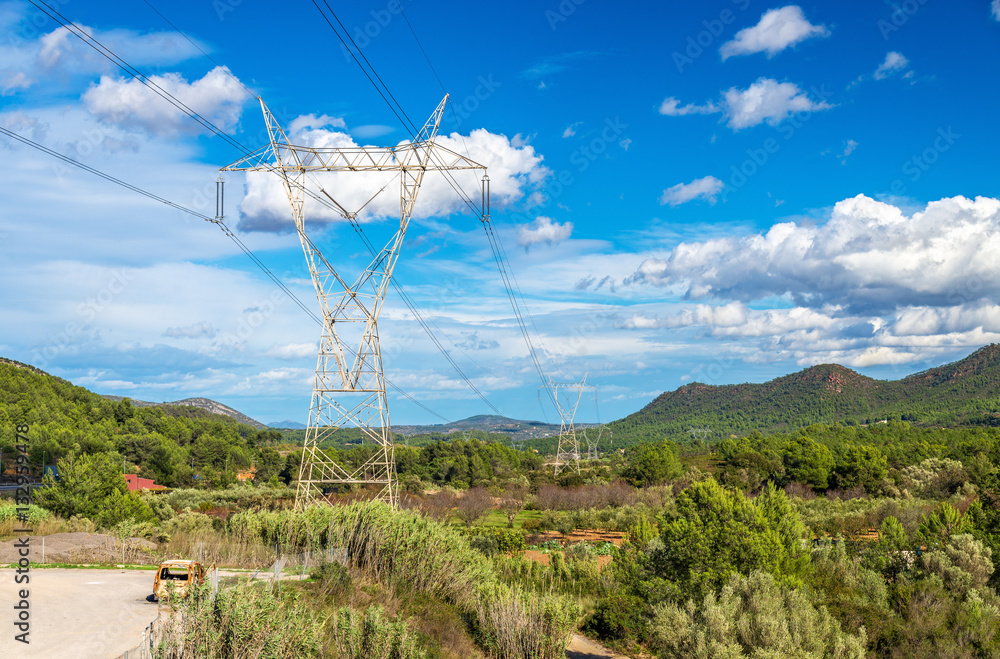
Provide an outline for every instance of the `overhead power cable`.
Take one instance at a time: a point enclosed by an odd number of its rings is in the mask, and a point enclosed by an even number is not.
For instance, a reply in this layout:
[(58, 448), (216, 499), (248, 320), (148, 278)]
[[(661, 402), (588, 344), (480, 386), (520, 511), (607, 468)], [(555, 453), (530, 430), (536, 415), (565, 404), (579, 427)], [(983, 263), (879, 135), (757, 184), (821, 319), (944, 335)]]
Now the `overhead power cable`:
[[(494, 257), (520, 330), (528, 348), (530, 358), (554, 406), (558, 408), (553, 394), (550, 390), (529, 333), (518, 300), (519, 295), (527, 311), (524, 299), (516, 280), (504, 265), (507, 260), (505, 251), (499, 237), (494, 233), (485, 207), (480, 209), (450, 171), (444, 170), (446, 180), (459, 197), (473, 213), (482, 219)], [(400, 112), (406, 117), (406, 113), (350, 35), (327, 1), (322, 0), (328, 9), (363, 59), (369, 68), (365, 68), (351, 50), (344, 38), (336, 29), (317, 2), (312, 1), (338, 38), (394, 113), (406, 127), (405, 123), (400, 116)], [(447, 92), (441, 79), (405, 13), (401, 12), (408, 27), (431, 70), (443, 91)], [(452, 110), (458, 123), (458, 114), (452, 103)], [(528, 313), (532, 327), (538, 332), (533, 320)], [(374, 81), (373, 74), (381, 86)]]
[(218, 68), (223, 69), (231, 79), (241, 86), (251, 99), (257, 97), (246, 85), (230, 72), (229, 68), (219, 63), (195, 41), (182, 31), (152, 4), (147, 0), (143, 0), (145, 4), (181, 36), (193, 46)]
[[(96, 38), (89, 34), (42, 0), (28, 0), (37, 8), (79, 38), (104, 57), (115, 64), (142, 84), (185, 114), (191, 117), (208, 130), (222, 138), (228, 143), (245, 154), (251, 153), (244, 145), (171, 94), (115, 53)], [(416, 130), (415, 126), (373, 67), (361, 51), (328, 3), (324, 0), (325, 4), (353, 44), (389, 97), (388, 99), (380, 90), (380, 94), (401, 121), (406, 129), (412, 133), (403, 118)], [(418, 312), (410, 300), (406, 298), (407, 305), (442, 353), (468, 383), (475, 393), (485, 400), (484, 396), (464, 374), (420, 317)], [(287, 293), (292, 294), (242, 242), (227, 226), (219, 222), (220, 228), (263, 270)], [(193, 45), (217, 66), (221, 66), (149, 2), (145, 0), (146, 4), (176, 31)], [(347, 216), (346, 210), (337, 203), (335, 207), (311, 191), (306, 190), (307, 194), (325, 206)], [(322, 320), (295, 296), (296, 303), (316, 321), (322, 325)], [(247, 94), (253, 97), (252, 92), (230, 72), (229, 76), (238, 82)], [(326, 21), (349, 50), (346, 43), (330, 22), (328, 18), (323, 14)], [(415, 400), (396, 386), (390, 385), (415, 403)], [(352, 51), (352, 56), (364, 72), (364, 68)], [(366, 70), (365, 72), (373, 85), (380, 89)], [(393, 282), (397, 290), (401, 290), (397, 283)], [(445, 418), (440, 415), (432, 412), (436, 417)], [(488, 403), (492, 409), (496, 410), (492, 403)], [(356, 226), (356, 230), (361, 231), (360, 226)], [(322, 9), (316, 4), (322, 15)]]
[[(340, 26), (347, 38), (346, 40), (332, 23), (327, 15), (316, 1), (312, 0), (314, 5), (323, 17), (326, 23), (335, 34), (362, 71), (413, 139), (415, 140), (419, 130), (390, 91), (341, 21), (327, 0), (323, 0), (323, 3)], [(347, 45), (347, 39), (354, 45), (354, 49)], [(358, 54), (365, 61), (364, 66), (358, 58)]]
[[(1, 126), (0, 133), (75, 167), (155, 201), (203, 220), (217, 225), (251, 260), (274, 283), (298, 306), (317, 323), (322, 326), (322, 320), (289, 289), (224, 222), (221, 218), (211, 218), (199, 212), (178, 204), (104, 172), (68, 157)], [(451, 421), (425, 405), (387, 379), (385, 379), (386, 384), (393, 388), (397, 393), (434, 416), (447, 422)], [(348, 346), (348, 351), (354, 353)]]

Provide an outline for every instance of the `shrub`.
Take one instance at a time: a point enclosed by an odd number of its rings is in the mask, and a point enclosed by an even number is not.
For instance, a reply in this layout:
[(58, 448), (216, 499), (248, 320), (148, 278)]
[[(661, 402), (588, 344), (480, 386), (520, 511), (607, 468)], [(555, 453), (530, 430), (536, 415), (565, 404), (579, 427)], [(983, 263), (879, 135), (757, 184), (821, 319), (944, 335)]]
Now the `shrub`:
[(202, 513), (186, 510), (185, 512), (163, 522), (161, 526), (164, 532), (172, 536), (181, 533), (197, 534), (209, 532), (213, 529), (214, 518), (208, 515)]
[(651, 644), (663, 657), (691, 659), (712, 659), (718, 657), (795, 657), (803, 659), (864, 659), (867, 638), (863, 628), (858, 636), (843, 633), (838, 622), (822, 607), (816, 608), (802, 591), (781, 586), (767, 573), (757, 571), (748, 576), (735, 575), (719, 594), (709, 593), (705, 597), (699, 609), (691, 599), (683, 606), (667, 604), (656, 607), (651, 628)]
[(527, 592), (518, 587), (494, 583), (480, 588), (476, 610), (480, 634), (479, 643), (494, 656), (506, 659), (563, 659), (566, 655), (566, 648), (570, 635), (575, 628), (580, 612), (579, 606), (569, 598), (553, 595), (543, 595)]
[[(30, 525), (35, 525), (44, 520), (51, 518), (52, 514), (47, 510), (34, 504), (29, 504), (28, 509), (27, 520), (18, 520), (22, 522), (26, 521)], [(12, 521), (17, 519), (17, 508), (13, 502), (4, 502), (0, 504), (0, 522)]]
[(642, 613), (646, 608), (645, 603), (637, 597), (625, 595), (613, 595), (599, 601), (594, 611), (586, 620), (583, 626), (583, 630), (603, 639), (623, 639), (640, 637), (641, 632), (645, 625), (645, 620)]
[(509, 528), (483, 527), (478, 527), (467, 530), (471, 547), (489, 556), (498, 553), (515, 553), (524, 551), (527, 547), (523, 531)]

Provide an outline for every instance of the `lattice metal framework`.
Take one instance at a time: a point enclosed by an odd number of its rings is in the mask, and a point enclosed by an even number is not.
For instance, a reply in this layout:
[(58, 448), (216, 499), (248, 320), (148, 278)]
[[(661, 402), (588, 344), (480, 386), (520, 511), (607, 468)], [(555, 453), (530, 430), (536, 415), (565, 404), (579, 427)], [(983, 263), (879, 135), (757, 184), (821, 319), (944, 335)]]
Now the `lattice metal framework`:
[(603, 424), (598, 426), (589, 428), (584, 428), (582, 432), (584, 436), (587, 447), (587, 460), (596, 460), (598, 457), (598, 450), (600, 442), (604, 435), (607, 434), (610, 443), (612, 440), (612, 432)]
[[(561, 383), (552, 381), (551, 376), (547, 386), (551, 392), (553, 400), (560, 416), (561, 426), (554, 466), (554, 474), (556, 475), (568, 468), (574, 468), (578, 473), (580, 469), (580, 450), (578, 433), (574, 423), (574, 418), (585, 390), (596, 390), (596, 386), (586, 384), (586, 374), (580, 383)], [(565, 392), (561, 398), (560, 392)]]
[[(321, 309), (323, 324), (309, 417), (297, 489), (296, 508), (301, 509), (313, 503), (326, 503), (323, 487), (338, 484), (381, 484), (379, 497), (395, 507), (398, 503), (398, 491), (377, 322), (425, 172), (487, 168), (435, 143), (448, 96), (446, 95), (413, 141), (390, 147), (320, 148), (293, 145), (261, 98), (260, 102), (271, 143), (223, 169), (227, 171), (270, 171), (280, 175)], [(399, 228), (356, 279), (343, 278), (307, 235), (304, 209), (307, 192), (307, 175), (312, 172), (398, 172), (400, 180)], [(350, 427), (358, 428), (377, 449), (368, 461), (356, 469), (347, 469), (330, 459), (318, 446), (338, 431)], [(346, 219), (354, 220), (358, 214), (346, 211), (330, 194), (320, 188)]]

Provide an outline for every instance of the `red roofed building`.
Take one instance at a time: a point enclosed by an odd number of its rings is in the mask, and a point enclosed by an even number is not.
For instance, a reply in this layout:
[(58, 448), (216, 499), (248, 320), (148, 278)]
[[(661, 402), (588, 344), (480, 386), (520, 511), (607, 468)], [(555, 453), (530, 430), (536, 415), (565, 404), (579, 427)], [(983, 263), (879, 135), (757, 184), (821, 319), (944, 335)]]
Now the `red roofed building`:
[(167, 489), (166, 487), (155, 483), (152, 479), (141, 478), (136, 475), (138, 474), (125, 474), (127, 485), (129, 491), (135, 491), (147, 489), (150, 490), (163, 490)]

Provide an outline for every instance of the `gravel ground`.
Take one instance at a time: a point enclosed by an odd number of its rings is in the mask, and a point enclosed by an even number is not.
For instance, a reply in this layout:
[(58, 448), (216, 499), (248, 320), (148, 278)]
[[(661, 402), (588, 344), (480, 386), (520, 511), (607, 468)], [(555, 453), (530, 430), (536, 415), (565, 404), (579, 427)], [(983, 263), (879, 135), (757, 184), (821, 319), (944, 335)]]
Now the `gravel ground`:
[[(113, 535), (78, 532), (56, 534), (45, 536), (31, 536), (29, 540), (32, 562), (45, 563), (116, 563), (121, 561), (121, 541)], [(16, 540), (0, 543), (0, 564), (9, 564), (17, 562), (20, 557), (15, 546)], [(137, 551), (141, 552), (143, 548), (152, 549), (156, 547), (155, 543), (139, 538), (129, 538), (126, 549), (134, 556)], [(130, 558), (127, 562), (134, 563)], [(42, 553), (44, 547), (44, 561)]]
[[(69, 657), (84, 659), (112, 659), (139, 644), (145, 627), (157, 617), (159, 605), (145, 600), (152, 592), (153, 570), (124, 570), (37, 568), (29, 572), (30, 644), (26, 646), (14, 640), (17, 631), (10, 622), (3, 624), (0, 634), (0, 658), (19, 659)], [(18, 599), (18, 590), (26, 586), (14, 584), (15, 570), (7, 568), (0, 570), (0, 608), (10, 616)]]

